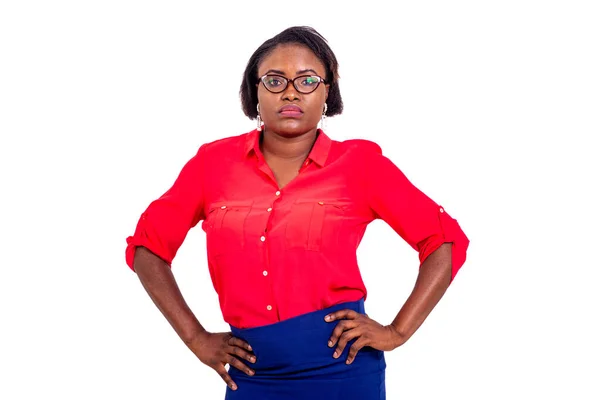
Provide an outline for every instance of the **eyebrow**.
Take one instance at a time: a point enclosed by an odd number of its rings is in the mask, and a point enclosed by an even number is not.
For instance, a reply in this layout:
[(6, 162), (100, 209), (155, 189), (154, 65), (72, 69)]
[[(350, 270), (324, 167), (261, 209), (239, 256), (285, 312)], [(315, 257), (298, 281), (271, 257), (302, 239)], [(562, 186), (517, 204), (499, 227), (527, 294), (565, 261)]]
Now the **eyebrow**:
[[(311, 72), (315, 74), (315, 75), (319, 75), (318, 74), (315, 70), (311, 69), (304, 69), (296, 72), (296, 75), (305, 74), (303, 73)], [(285, 74), (283, 71), (274, 69), (269, 69), (265, 74), (273, 73), (285, 76)]]

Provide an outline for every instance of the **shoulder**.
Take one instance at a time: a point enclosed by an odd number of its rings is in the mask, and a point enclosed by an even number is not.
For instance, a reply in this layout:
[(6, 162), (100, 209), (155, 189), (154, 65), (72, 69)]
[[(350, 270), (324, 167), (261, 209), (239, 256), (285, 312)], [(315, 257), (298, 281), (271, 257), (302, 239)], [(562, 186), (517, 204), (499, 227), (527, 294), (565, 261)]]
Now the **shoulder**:
[(342, 149), (349, 151), (353, 151), (351, 150), (362, 152), (373, 153), (377, 153), (382, 154), (382, 150), (380, 146), (376, 143), (372, 141), (364, 139), (351, 139), (340, 142)]
[(203, 143), (197, 150), (197, 156), (203, 158), (214, 159), (215, 157), (222, 159), (238, 154), (244, 150), (251, 139), (252, 132), (245, 133), (221, 138)]
[(393, 165), (396, 168), (395, 164), (385, 155), (383, 153), (382, 147), (377, 143), (373, 141), (365, 139), (350, 139), (338, 143), (338, 157), (350, 160), (358, 168), (365, 168), (365, 173), (376, 172), (380, 169), (388, 168)]
[(204, 143), (201, 147), (206, 153), (211, 153), (225, 151), (230, 151), (237, 148), (243, 148), (249, 139), (252, 132), (248, 132), (241, 134), (221, 138), (208, 142)]
[(369, 158), (380, 156), (382, 155), (382, 149), (376, 142), (364, 139), (350, 139), (336, 143), (337, 153), (337, 157), (342, 157), (359, 158), (363, 160)]

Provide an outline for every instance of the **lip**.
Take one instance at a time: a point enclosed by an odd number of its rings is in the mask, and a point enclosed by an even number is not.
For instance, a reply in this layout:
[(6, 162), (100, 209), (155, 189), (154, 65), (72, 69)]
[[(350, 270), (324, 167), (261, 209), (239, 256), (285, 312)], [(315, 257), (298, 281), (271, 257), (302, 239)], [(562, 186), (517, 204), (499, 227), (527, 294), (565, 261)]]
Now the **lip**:
[(299, 106), (295, 105), (286, 105), (281, 107), (278, 111), (282, 116), (297, 117), (301, 116), (303, 113), (302, 109)]

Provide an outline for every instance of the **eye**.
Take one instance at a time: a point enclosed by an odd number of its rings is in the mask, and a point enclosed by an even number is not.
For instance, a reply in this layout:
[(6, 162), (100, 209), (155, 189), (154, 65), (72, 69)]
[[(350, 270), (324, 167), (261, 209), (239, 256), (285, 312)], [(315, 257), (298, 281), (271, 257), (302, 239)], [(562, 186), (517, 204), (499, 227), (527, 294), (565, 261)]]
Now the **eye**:
[(319, 83), (319, 78), (314, 76), (308, 76), (301, 80), (301, 85), (309, 87), (313, 86)]
[(266, 83), (270, 86), (272, 87), (276, 87), (281, 85), (283, 83), (281, 79), (277, 77), (267, 77)]

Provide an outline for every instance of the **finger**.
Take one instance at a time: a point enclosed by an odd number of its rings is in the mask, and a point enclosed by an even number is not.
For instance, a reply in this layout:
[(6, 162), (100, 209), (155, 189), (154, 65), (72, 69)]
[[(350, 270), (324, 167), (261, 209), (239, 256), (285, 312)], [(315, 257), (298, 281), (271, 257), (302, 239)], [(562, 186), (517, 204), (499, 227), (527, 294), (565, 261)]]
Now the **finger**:
[(338, 344), (335, 351), (333, 355), (334, 358), (338, 358), (341, 355), (345, 348), (347, 343), (351, 340), (361, 335), (361, 333), (359, 329), (354, 329), (346, 331), (341, 335), (341, 336), (338, 342)]
[(356, 328), (359, 323), (354, 320), (342, 320), (336, 325), (328, 342), (329, 347), (333, 347), (338, 341), (343, 332), (350, 329)]
[(216, 371), (230, 388), (233, 390), (237, 390), (237, 386), (236, 384), (228, 373), (224, 366), (220, 364), (219, 366), (215, 368)]
[(234, 354), (240, 358), (248, 361), (252, 363), (256, 363), (256, 356), (253, 355), (241, 348), (236, 346), (228, 346), (225, 351), (230, 354)]
[(250, 368), (243, 363), (242, 361), (235, 357), (231, 354), (227, 354), (225, 358), (224, 363), (228, 363), (231, 366), (245, 373), (250, 376), (254, 375), (255, 371)]
[(349, 309), (345, 309), (343, 310), (339, 310), (333, 313), (331, 313), (325, 316), (325, 321), (330, 322), (341, 319), (354, 319), (359, 315), (356, 311)]
[(368, 344), (368, 341), (365, 337), (361, 337), (355, 341), (350, 347), (346, 364), (351, 364), (354, 360), (359, 350), (361, 349)]
[(252, 351), (252, 347), (248, 343), (241, 339), (233, 336), (228, 340), (228, 344), (233, 346), (237, 346), (244, 349), (248, 351)]

